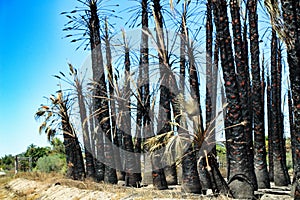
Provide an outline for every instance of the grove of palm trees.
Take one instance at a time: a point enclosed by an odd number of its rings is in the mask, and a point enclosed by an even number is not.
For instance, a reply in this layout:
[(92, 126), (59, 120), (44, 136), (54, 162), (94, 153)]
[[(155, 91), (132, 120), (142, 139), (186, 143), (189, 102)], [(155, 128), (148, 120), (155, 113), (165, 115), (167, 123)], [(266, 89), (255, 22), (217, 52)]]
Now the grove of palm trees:
[[(236, 1), (214, 0), (201, 1), (183, 0), (134, 0), (135, 7), (127, 7), (127, 0), (120, 1), (116, 6), (108, 0), (78, 0), (78, 7), (62, 12), (60, 16), (66, 18), (66, 25), (61, 29), (74, 48), (91, 53), (84, 66), (74, 66), (68, 62), (68, 71), (63, 69), (54, 76), (60, 85), (38, 109), (35, 116), (41, 124), (40, 131), (45, 133), (50, 142), (58, 135), (62, 136), (65, 149), (67, 169), (66, 176), (71, 179), (78, 180), (90, 179), (96, 182), (115, 184), (122, 180), (129, 187), (143, 187), (151, 183), (158, 191), (167, 189), (172, 185), (180, 185), (184, 193), (205, 194), (210, 189), (215, 196), (220, 194), (239, 199), (256, 199), (255, 191), (271, 188), (271, 183), (277, 186), (290, 186), (294, 199), (300, 199), (300, 65), (300, 3), (296, 0), (266, 0), (262, 1), (252, 0)], [(221, 143), (226, 147), (226, 172), (221, 172), (218, 152), (216, 146)], [(289, 137), (291, 141), (292, 157), (292, 169), (288, 170), (287, 162), (286, 141)]]

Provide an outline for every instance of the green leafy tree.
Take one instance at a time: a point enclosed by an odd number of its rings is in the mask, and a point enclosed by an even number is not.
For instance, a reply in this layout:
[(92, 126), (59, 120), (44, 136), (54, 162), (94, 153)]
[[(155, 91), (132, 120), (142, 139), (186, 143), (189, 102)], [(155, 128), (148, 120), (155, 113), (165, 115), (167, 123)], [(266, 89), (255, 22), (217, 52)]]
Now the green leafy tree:
[(57, 154), (53, 154), (39, 158), (36, 164), (36, 170), (43, 172), (49, 173), (50, 172), (59, 172), (64, 173), (66, 170), (66, 160), (65, 155), (55, 153)]
[(10, 154), (8, 155), (6, 155), (0, 159), (0, 168), (2, 168), (2, 170), (9, 170), (13, 168), (14, 166), (15, 157)]
[(63, 142), (64, 141), (61, 141), (58, 137), (54, 137), (50, 142), (50, 143), (52, 147), (52, 153), (65, 154), (65, 148)]
[(33, 144), (29, 145), (25, 153), (24, 154), (25, 157), (29, 157), (31, 158), (31, 162), (32, 168), (35, 168), (36, 166), (36, 164), (39, 158), (41, 158), (41, 157), (49, 155), (50, 151), (51, 153), (51, 148), (49, 147), (39, 147)]

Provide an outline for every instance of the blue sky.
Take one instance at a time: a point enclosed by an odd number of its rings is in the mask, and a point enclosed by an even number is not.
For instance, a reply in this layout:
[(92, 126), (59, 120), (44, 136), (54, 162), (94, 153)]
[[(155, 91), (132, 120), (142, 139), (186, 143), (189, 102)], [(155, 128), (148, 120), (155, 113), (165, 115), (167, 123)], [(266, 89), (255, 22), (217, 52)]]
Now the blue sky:
[(71, 44), (68, 39), (62, 39), (65, 34), (62, 30), (64, 25), (67, 21), (66, 17), (59, 14), (63, 11), (71, 11), (78, 3), (74, 0), (54, 0), (44, 1), (28, 0), (24, 1), (20, 0), (0, 0), (0, 158), (6, 154), (17, 154), (26, 150), (27, 146), (33, 143), (39, 146), (49, 145), (45, 135), (39, 135), (38, 130), (39, 123), (35, 121), (34, 114), (40, 104), (45, 103), (43, 96), (48, 96), (57, 90), (57, 80), (51, 76), (61, 71), (68, 71), (67, 63), (70, 62), (77, 67), (83, 63), (88, 53), (80, 50), (76, 51), (76, 44)]

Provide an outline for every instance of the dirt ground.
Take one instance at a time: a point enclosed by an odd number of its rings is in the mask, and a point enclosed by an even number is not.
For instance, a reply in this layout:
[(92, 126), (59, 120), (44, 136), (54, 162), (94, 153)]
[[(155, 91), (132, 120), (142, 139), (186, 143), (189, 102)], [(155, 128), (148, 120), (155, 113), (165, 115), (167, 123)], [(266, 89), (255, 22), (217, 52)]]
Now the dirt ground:
[[(202, 199), (206, 200), (211, 199), (216, 199), (227, 200), (231, 198), (224, 196), (213, 197), (212, 195), (195, 195), (187, 194), (181, 191), (180, 186), (176, 186), (172, 187), (168, 190), (160, 191), (154, 189), (150, 186), (142, 188), (129, 188), (119, 185), (113, 185), (97, 183), (88, 180), (84, 181), (76, 181), (54, 176), (33, 178), (28, 175), (24, 177), (0, 177), (0, 199), (25, 200), (33, 200), (37, 199), (42, 200), (82, 200), (100, 199), (107, 200), (105, 199), (118, 200), (145, 200), (152, 199), (159, 200), (182, 199)], [(273, 199), (291, 200), (293, 199), (290, 195), (290, 187), (276, 187), (273, 185), (271, 189), (260, 190), (256, 193), (258, 199), (266, 200)]]

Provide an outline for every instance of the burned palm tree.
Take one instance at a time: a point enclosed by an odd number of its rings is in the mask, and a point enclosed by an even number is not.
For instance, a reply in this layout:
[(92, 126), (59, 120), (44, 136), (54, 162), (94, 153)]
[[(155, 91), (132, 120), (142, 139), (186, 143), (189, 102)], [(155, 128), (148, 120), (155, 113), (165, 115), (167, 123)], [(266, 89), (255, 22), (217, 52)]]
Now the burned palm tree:
[[(249, 80), (249, 72), (247, 66), (247, 60), (244, 59), (248, 58), (243, 53), (244, 45), (243, 47), (244, 42), (242, 40), (242, 29), (241, 24), (240, 7), (239, 2), (235, 0), (230, 0), (230, 7), (232, 22), (232, 30), (234, 43), (235, 59), (235, 64), (238, 75), (237, 77), (239, 94), (240, 96), (241, 108), (243, 120), (248, 123), (244, 127), (245, 136), (247, 137), (248, 147), (248, 158), (250, 167), (254, 172), (253, 157), (254, 155), (253, 150), (252, 123), (252, 118), (250, 115), (251, 111), (250, 110), (251, 107), (248, 106), (250, 96), (248, 96), (249, 87), (250, 87), (248, 80)], [(257, 188), (257, 182), (255, 174), (251, 172), (250, 175), (251, 181), (254, 186), (255, 191)], [(250, 6), (248, 1), (248, 10)], [(256, 5), (251, 5), (254, 6)], [(246, 39), (248, 38), (243, 38)]]
[[(171, 112), (170, 97), (169, 84), (168, 82), (170, 78), (168, 73), (169, 67), (169, 62), (166, 47), (164, 35), (163, 20), (162, 9), (160, 0), (152, 0), (153, 6), (153, 14), (156, 27), (156, 39), (158, 55), (160, 74), (161, 79), (160, 90), (160, 100), (159, 98), (160, 104), (158, 117), (159, 119), (157, 129), (157, 135), (170, 132), (171, 130)], [(152, 169), (153, 184), (159, 189), (167, 189), (168, 187), (163, 166), (161, 165), (161, 161), (160, 156), (154, 153), (152, 157), (152, 163), (153, 171)]]
[(299, 139), (298, 141), (300, 130), (300, 120), (299, 116), (300, 110), (300, 77), (300, 71), (299, 67), (300, 59), (300, 38), (299, 29), (300, 27), (299, 22), (300, 16), (299, 12), (300, 8), (298, 1), (286, 0), (281, 0), (284, 23), (285, 30), (288, 36), (285, 41), (287, 46), (287, 53), (289, 68), (291, 87), (292, 91), (293, 107), (294, 120), (293, 121), (292, 131), (293, 151), (294, 168), (293, 187), (293, 195), (296, 199), (300, 199), (300, 186), (299, 182), (300, 176), (300, 157), (297, 152), (299, 148), (300, 144)]
[[(103, 181), (105, 174), (107, 175), (106, 181), (110, 183), (116, 183), (117, 181), (115, 170), (113, 169), (115, 165), (114, 160), (111, 139), (111, 122), (109, 112), (109, 96), (107, 90), (107, 83), (104, 71), (103, 56), (101, 47), (100, 22), (99, 13), (103, 5), (101, 0), (87, 0), (85, 1), (79, 1), (85, 8), (72, 11), (71, 13), (63, 12), (70, 20), (67, 24), (64, 30), (69, 31), (82, 31), (84, 32), (79, 34), (81, 38), (72, 40), (71, 42), (83, 41), (82, 44), (86, 45), (85, 49), (90, 45), (91, 52), (92, 68), (94, 89), (93, 90), (93, 114), (95, 117), (95, 127), (97, 131), (96, 144), (96, 153), (97, 157), (96, 168), (97, 181)], [(78, 12), (84, 12), (84, 15), (74, 16), (70, 16), (70, 14), (74, 14)], [(105, 167), (104, 160), (109, 169), (109, 173), (108, 173), (104, 173)], [(111, 13), (101, 13), (105, 15), (111, 16)], [(72, 37), (75, 36), (71, 34), (66, 37)], [(107, 157), (104, 156), (104, 150)]]
[(293, 106), (294, 119), (294, 123), (292, 127), (295, 134), (291, 135), (293, 143), (294, 163), (293, 191), (294, 199), (300, 199), (300, 186), (299, 182), (300, 176), (300, 169), (299, 165), (300, 161), (300, 156), (296, 153), (300, 146), (300, 142), (295, 138), (299, 138), (298, 133), (300, 133), (300, 120), (299, 116), (300, 102), (300, 93), (299, 95), (300, 88), (300, 70), (299, 66), (300, 54), (300, 39), (298, 31), (299, 27), (299, 2), (295, 0), (281, 0), (281, 8), (277, 1), (272, 1), (266, 0), (265, 4), (271, 17), (271, 22), (273, 27), (276, 31), (280, 38), (285, 42), (287, 49), (287, 59), (289, 66), (290, 79), (292, 92)]
[(65, 75), (65, 73), (61, 72), (60, 71), (60, 75), (53, 76), (65, 82), (73, 88), (70, 89), (74, 90), (75, 94), (74, 94), (76, 99), (77, 96), (77, 101), (79, 109), (80, 118), (81, 126), (83, 137), (84, 147), (86, 172), (87, 177), (95, 179), (94, 153), (91, 147), (91, 136), (89, 128), (86, 105), (87, 105), (86, 100), (86, 94), (85, 96), (86, 91), (84, 89), (84, 78), (80, 79), (78, 74), (78, 70), (73, 67), (69, 62), (70, 77), (71, 76), (70, 78)]
[[(257, 0), (249, 0), (248, 3), (249, 23), (250, 35), (250, 41), (251, 61), (252, 83), (252, 100), (254, 131), (254, 145), (255, 155), (254, 160), (256, 177), (257, 177), (258, 188), (270, 188), (270, 184), (269, 177), (267, 169), (266, 154), (265, 142), (264, 121), (264, 104), (262, 96), (264, 88), (262, 87), (261, 76), (260, 77), (261, 68), (259, 62), (259, 42), (258, 27), (257, 4)], [(264, 74), (261, 75), (264, 76)]]
[(268, 162), (269, 170), (269, 179), (270, 181), (274, 181), (274, 171), (273, 154), (273, 144), (272, 146), (273, 140), (273, 130), (271, 118), (272, 116), (272, 108), (271, 91), (271, 85), (269, 76), (268, 74), (267, 81), (267, 112), (268, 118), (267, 116), (268, 122), (268, 158), (269, 164)]
[(78, 138), (70, 118), (70, 114), (73, 103), (71, 99), (68, 98), (68, 96), (64, 97), (62, 91), (58, 91), (57, 96), (51, 95), (49, 99), (51, 103), (48, 105), (42, 105), (35, 114), (35, 118), (38, 119), (42, 118), (44, 120), (39, 128), (39, 132), (45, 131), (49, 141), (57, 134), (62, 133), (64, 141), (65, 150), (67, 165), (67, 177), (71, 178), (75, 180), (83, 180), (85, 177), (85, 172), (82, 153)]
[(272, 113), (271, 117), (273, 129), (272, 138), (273, 157), (274, 169), (274, 180), (275, 184), (283, 186), (288, 184), (289, 180), (286, 176), (284, 171), (285, 165), (283, 158), (282, 144), (283, 138), (283, 132), (279, 128), (281, 121), (281, 104), (278, 103), (281, 101), (281, 93), (278, 88), (280, 88), (281, 82), (281, 74), (278, 69), (278, 40), (274, 29), (272, 32), (272, 38), (271, 49), (272, 53), (271, 64), (271, 80), (272, 102)]
[[(148, 138), (152, 136), (152, 131), (150, 115), (149, 110), (150, 112), (150, 99), (149, 76), (149, 46), (148, 26), (149, 28), (148, 10), (149, 0), (141, 0), (141, 24), (142, 28), (141, 33), (140, 56), (139, 61), (139, 76), (138, 83), (139, 85), (138, 92), (140, 99), (138, 99), (137, 108), (137, 131), (135, 141), (135, 152), (137, 152), (136, 157), (136, 165), (140, 170), (141, 166), (140, 160), (141, 160), (140, 154), (142, 151), (142, 138)], [(141, 172), (135, 175), (138, 176), (141, 182)], [(141, 135), (144, 134), (144, 136)]]
[(125, 31), (123, 31), (124, 51), (124, 64), (125, 68), (124, 75), (125, 79), (123, 91), (119, 105), (122, 109), (120, 111), (119, 115), (121, 127), (120, 128), (125, 131), (122, 136), (123, 144), (121, 146), (126, 152), (124, 156), (125, 165), (124, 170), (125, 168), (125, 182), (126, 186), (136, 187), (140, 187), (140, 167), (137, 163), (136, 155), (134, 151), (134, 145), (131, 130), (131, 102), (130, 98), (131, 96), (130, 81), (131, 83), (130, 67), (131, 63), (130, 62), (130, 50), (126, 38)]
[[(226, 140), (227, 152), (228, 168), (229, 186), (235, 198), (254, 198), (255, 183), (253, 179), (254, 170), (250, 162), (248, 152), (249, 148), (248, 133), (244, 133), (244, 127), (240, 125), (244, 123), (240, 96), (239, 85), (241, 84), (235, 72), (235, 66), (231, 41), (227, 11), (227, 6), (226, 1), (221, 0), (213, 1), (214, 18), (220, 49), (221, 59), (221, 63), (223, 70), (223, 74), (225, 85), (226, 95), (228, 106), (227, 104), (226, 123)], [(243, 192), (238, 188), (244, 188)], [(238, 68), (242, 66), (237, 66)]]

